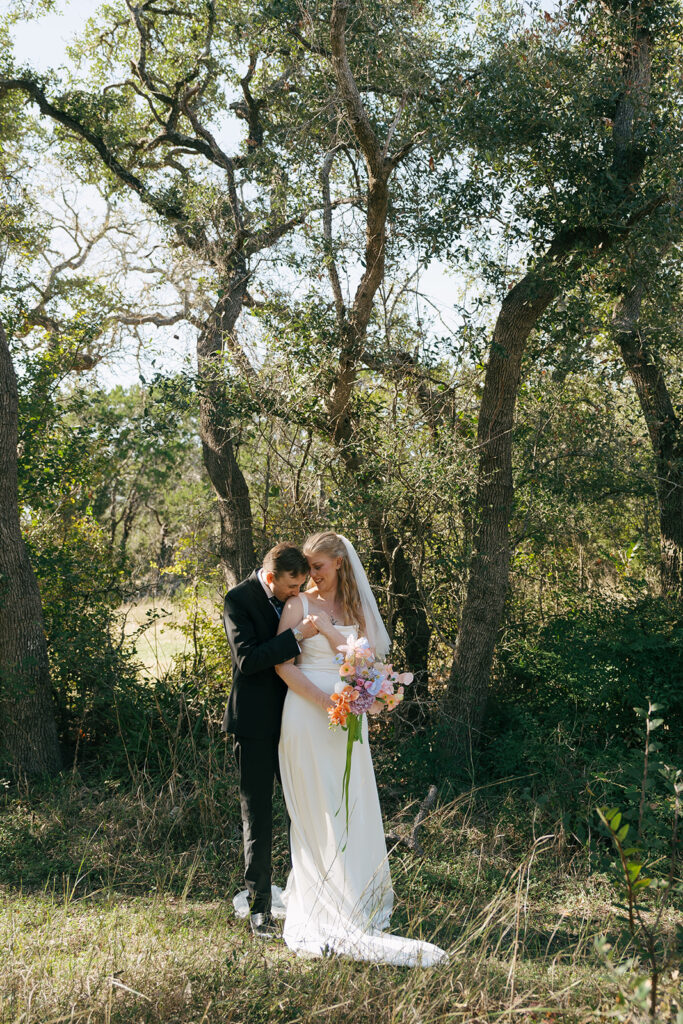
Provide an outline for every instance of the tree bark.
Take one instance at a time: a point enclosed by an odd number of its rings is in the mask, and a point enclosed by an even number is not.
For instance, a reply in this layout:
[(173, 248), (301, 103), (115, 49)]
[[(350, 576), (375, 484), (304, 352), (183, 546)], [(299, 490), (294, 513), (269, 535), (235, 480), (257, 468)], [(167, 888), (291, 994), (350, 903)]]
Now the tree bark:
[[(340, 349), (338, 372), (326, 406), (330, 437), (337, 446), (348, 472), (354, 476), (360, 490), (371, 493), (378, 483), (367, 470), (357, 448), (356, 429), (351, 400), (356, 383), (359, 365), (362, 361), (376, 293), (384, 277), (386, 249), (386, 227), (389, 199), (389, 179), (408, 148), (399, 149), (392, 157), (388, 153), (394, 129), (400, 117), (401, 107), (382, 146), (370, 121), (351, 69), (346, 48), (345, 30), (349, 7), (349, 0), (334, 0), (330, 20), (331, 62), (346, 117), (364, 158), (367, 176), (364, 270), (349, 310), (344, 305), (332, 248), (332, 225), (329, 177), (336, 147), (331, 150), (324, 162), (321, 174), (324, 212), (324, 236), (329, 248), (327, 267), (335, 303)], [(371, 509), (367, 516), (376, 561), (389, 578), (394, 621), (400, 620), (403, 627), (406, 658), (415, 678), (402, 709), (403, 717), (418, 725), (426, 719), (428, 692), (428, 657), (431, 632), (412, 569), (398, 536), (386, 527), (380, 514)]]
[(412, 567), (400, 539), (393, 530), (387, 528), (376, 518), (370, 517), (369, 524), (376, 545), (381, 545), (384, 569), (389, 574), (390, 590), (390, 599), (394, 607), (390, 616), (392, 632), (396, 621), (400, 621), (403, 629), (403, 642), (407, 666), (414, 676), (414, 681), (407, 691), (401, 709), (400, 717), (415, 726), (425, 725), (429, 717), (429, 671), (428, 660), (431, 637), (431, 630)]
[(39, 590), (21, 533), (19, 516), (17, 474), (18, 406), (17, 383), (4, 329), (0, 323), (0, 759), (15, 774), (37, 775), (61, 770), (62, 762), (52, 700), (47, 648)]
[(252, 516), (248, 486), (237, 460), (234, 439), (234, 422), (226, 399), (224, 357), (226, 350), (233, 349), (238, 357), (241, 352), (234, 343), (234, 329), (242, 307), (247, 285), (247, 267), (241, 261), (224, 284), (223, 292), (197, 339), (197, 359), (200, 396), (200, 433), (204, 464), (217, 498), (220, 523), (219, 555), (226, 584), (230, 588), (251, 572), (256, 561), (253, 542)]
[[(495, 647), (502, 622), (508, 586), (511, 548), (508, 526), (513, 512), (512, 432), (523, 354), (529, 334), (547, 307), (574, 279), (583, 261), (580, 250), (599, 245), (604, 253), (618, 237), (624, 238), (633, 222), (628, 215), (644, 165), (644, 151), (634, 143), (634, 122), (646, 113), (651, 79), (650, 36), (644, 31), (633, 38), (633, 45), (624, 56), (622, 93), (616, 100), (612, 137), (613, 151), (605, 201), (606, 209), (622, 208), (624, 218), (620, 229), (610, 222), (601, 228), (577, 228), (559, 233), (543, 259), (509, 292), (503, 302), (493, 334), (479, 416), (478, 433), (479, 458), (474, 547), (464, 607), (444, 704), (453, 749), (463, 753), (478, 743), (485, 714)], [(564, 281), (557, 271), (564, 267)]]
[(639, 324), (644, 286), (641, 280), (622, 300), (615, 316), (616, 342), (635, 388), (647, 427), (655, 459), (660, 528), (660, 574), (662, 594), (683, 596), (683, 432), (681, 422), (674, 408), (663, 374), (639, 329)]
[(476, 497), (477, 520), (468, 586), (444, 706), (455, 746), (465, 750), (471, 742), (475, 743), (483, 721), (495, 645), (502, 620), (509, 579), (510, 549), (509, 524), (513, 511), (512, 432), (524, 350), (529, 334), (561, 287), (552, 271), (553, 256), (550, 252), (540, 270), (528, 274), (508, 294), (503, 302), (494, 330), (485, 377), (478, 424), (477, 445), (479, 452), (478, 481)]
[(122, 530), (119, 545), (119, 555), (121, 564), (124, 564), (127, 556), (127, 548), (134, 522), (139, 509), (140, 499), (134, 486), (126, 502), (121, 521)]

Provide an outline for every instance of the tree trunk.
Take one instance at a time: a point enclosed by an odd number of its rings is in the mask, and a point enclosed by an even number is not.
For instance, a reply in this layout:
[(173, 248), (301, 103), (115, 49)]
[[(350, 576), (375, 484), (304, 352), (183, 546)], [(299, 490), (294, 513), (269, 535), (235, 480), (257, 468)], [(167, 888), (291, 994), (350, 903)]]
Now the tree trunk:
[(228, 588), (233, 586), (251, 572), (256, 561), (253, 543), (252, 518), (248, 485), (237, 461), (234, 442), (234, 427), (225, 392), (224, 352), (228, 349), (238, 350), (232, 341), (234, 328), (241, 311), (247, 283), (246, 266), (240, 265), (224, 285), (224, 291), (199, 335), (197, 342), (197, 357), (200, 398), (200, 433), (204, 463), (218, 500), (220, 523), (219, 553), (224, 577)]
[(40, 596), (20, 529), (17, 480), (18, 402), (16, 378), (4, 330), (0, 323), (0, 759), (14, 773), (32, 775), (59, 771), (62, 764), (51, 694), (49, 667)]
[[(609, 223), (602, 227), (571, 229), (558, 235), (537, 267), (525, 276), (505, 297), (493, 334), (479, 417), (478, 442), (480, 453), (476, 506), (477, 514), (473, 555), (465, 601), (444, 706), (454, 748), (462, 753), (478, 742), (484, 718), (495, 645), (502, 621), (509, 577), (510, 548), (509, 523), (513, 511), (512, 430), (523, 355), (527, 338), (549, 304), (569, 285), (583, 262), (578, 253), (579, 248), (596, 247), (605, 252), (618, 236)], [(645, 155), (641, 147), (634, 145), (634, 122), (647, 113), (650, 84), (650, 41), (647, 33), (639, 30), (624, 58), (623, 89), (616, 102), (612, 140), (613, 154), (605, 199), (608, 207), (612, 204), (625, 205), (625, 215), (637, 190), (635, 186), (643, 171)], [(574, 264), (563, 283), (557, 272), (571, 257)], [(625, 217), (625, 231), (634, 222)]]
[[(414, 725), (424, 724), (428, 717), (429, 679), (428, 662), (431, 631), (412, 567), (398, 535), (384, 524), (381, 510), (370, 507), (366, 520), (373, 544), (372, 561), (379, 575), (388, 575), (389, 587), (390, 618), (387, 624), (391, 636), (397, 619), (402, 624), (407, 669), (414, 674), (414, 681), (406, 692), (400, 717)], [(352, 419), (348, 415), (345, 419), (344, 445), (341, 449), (341, 454), (348, 473), (355, 479), (359, 492), (372, 495), (377, 489), (377, 483), (371, 474), (363, 469), (363, 463), (355, 448)]]
[(160, 528), (159, 532), (158, 553), (157, 557), (158, 565), (160, 570), (165, 568), (170, 564), (172, 552), (172, 549), (168, 542), (168, 535), (167, 526), (164, 521), (159, 520), (159, 524)]
[(412, 567), (398, 538), (390, 531), (385, 533), (386, 559), (392, 587), (392, 597), (395, 603), (395, 619), (400, 620), (403, 628), (403, 640), (407, 667), (414, 675), (414, 681), (406, 692), (404, 702), (401, 708), (401, 717), (414, 725), (424, 725), (429, 717), (429, 670), (428, 661), (431, 636), (431, 631), (424, 606), (420, 596)]
[[(479, 458), (474, 547), (465, 600), (444, 707), (454, 747), (465, 751), (476, 740), (483, 721), (495, 645), (502, 620), (509, 579), (510, 546), (509, 525), (513, 510), (512, 435), (515, 406), (520, 380), (522, 358), (528, 336), (542, 314), (560, 289), (553, 274), (531, 272), (508, 293), (503, 302), (493, 334), (479, 416), (477, 442)], [(550, 253), (545, 263), (553, 263)]]
[(121, 520), (122, 531), (119, 543), (119, 553), (121, 564), (125, 563), (127, 552), (127, 546), (135, 519), (138, 512), (140, 500), (134, 486), (133, 489), (127, 500)]
[(683, 592), (683, 433), (680, 419), (676, 413), (661, 370), (650, 353), (638, 328), (644, 285), (640, 281), (622, 300), (615, 316), (617, 330), (616, 341), (635, 388), (646, 423), (655, 457), (660, 526), (660, 572), (662, 593), (681, 596)]
[[(389, 182), (392, 174), (407, 149), (390, 157), (388, 151), (396, 121), (381, 144), (366, 110), (351, 69), (346, 49), (345, 28), (350, 6), (348, 0), (334, 0), (330, 17), (331, 60), (346, 118), (364, 157), (368, 177), (367, 182), (364, 269), (350, 308), (346, 309), (333, 254), (329, 176), (337, 146), (330, 151), (321, 171), (324, 210), (323, 223), (324, 236), (329, 249), (326, 263), (334, 298), (340, 342), (339, 368), (326, 407), (331, 438), (337, 445), (342, 459), (361, 490), (371, 493), (375, 483), (370, 473), (363, 472), (363, 462), (356, 451), (354, 414), (351, 401), (356, 382), (358, 367), (364, 353), (368, 327), (374, 308), (375, 295), (384, 278), (386, 250), (386, 227), (389, 199)], [(407, 695), (404, 714), (414, 721), (423, 720), (426, 707), (424, 699), (428, 691), (428, 659), (430, 630), (411, 567), (398, 538), (386, 529), (381, 517), (370, 508), (367, 519), (381, 570), (388, 571), (395, 610), (394, 619), (400, 619), (404, 627), (406, 655), (416, 682)]]

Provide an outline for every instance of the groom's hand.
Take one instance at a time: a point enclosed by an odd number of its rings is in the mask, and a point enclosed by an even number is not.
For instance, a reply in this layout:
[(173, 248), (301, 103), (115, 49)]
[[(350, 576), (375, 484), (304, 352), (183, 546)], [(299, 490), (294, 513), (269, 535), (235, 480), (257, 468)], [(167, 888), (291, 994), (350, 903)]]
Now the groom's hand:
[(310, 638), (318, 633), (318, 630), (315, 624), (312, 620), (310, 616), (306, 616), (302, 621), (299, 627), (300, 630), (304, 639)]

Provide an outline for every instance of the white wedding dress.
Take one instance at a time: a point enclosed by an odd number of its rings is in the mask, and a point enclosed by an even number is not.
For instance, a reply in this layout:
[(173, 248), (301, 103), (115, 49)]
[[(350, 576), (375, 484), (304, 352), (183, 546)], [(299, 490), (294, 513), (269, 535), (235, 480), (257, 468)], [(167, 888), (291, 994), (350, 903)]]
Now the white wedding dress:
[[(289, 690), (284, 703), (279, 754), (283, 790), (291, 822), (292, 870), (282, 897), (286, 910), (283, 938), (290, 949), (320, 955), (333, 952), (360, 960), (407, 966), (430, 966), (448, 959), (446, 952), (433, 944), (386, 933), (394, 901), (381, 812), (367, 734), (367, 718), (363, 725), (363, 742), (354, 744), (349, 790), (349, 826), (342, 801), (342, 781), (346, 757), (347, 733), (340, 728), (330, 729), (326, 712)], [(302, 642), (297, 665), (315, 685), (330, 695), (340, 686), (339, 669), (327, 638), (317, 635)], [(346, 637), (356, 634), (355, 626), (337, 626)], [(307, 599), (303, 593), (304, 615), (308, 614)]]

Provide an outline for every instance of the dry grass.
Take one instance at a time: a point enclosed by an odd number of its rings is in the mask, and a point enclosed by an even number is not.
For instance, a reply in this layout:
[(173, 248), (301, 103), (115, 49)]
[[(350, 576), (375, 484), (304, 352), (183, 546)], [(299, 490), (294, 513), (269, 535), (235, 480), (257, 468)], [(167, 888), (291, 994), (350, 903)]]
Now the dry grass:
[[(424, 857), (400, 843), (389, 853), (396, 900), (392, 931), (436, 942), (451, 952), (448, 966), (424, 970), (355, 963), (337, 957), (304, 960), (280, 945), (256, 944), (232, 912), (231, 897), (241, 888), (242, 854), (235, 771), (230, 747), (215, 737), (213, 719), (194, 716), (180, 693), (181, 714), (171, 716), (169, 729), (154, 729), (144, 766), (91, 766), (89, 773), (72, 772), (42, 791), (8, 786), (0, 803), (0, 1024), (58, 1024), (77, 1021), (135, 1024), (416, 1024), (499, 1022), (617, 1021), (639, 1024), (647, 1019), (647, 981), (614, 905), (615, 893), (607, 877), (590, 873), (585, 853), (558, 825), (542, 827), (512, 784), (466, 792), (433, 808), (420, 833)], [(392, 781), (381, 793), (388, 833), (408, 834), (417, 806), (405, 806), (408, 789), (418, 799), (416, 775), (379, 764), (379, 775)], [(662, 982), (659, 1022), (683, 1024), (681, 979), (669, 968)], [(275, 847), (275, 881), (284, 882), (287, 844), (280, 804)], [(671, 910), (664, 921), (665, 937), (673, 949), (672, 933), (683, 917)], [(607, 935), (612, 947), (608, 956), (594, 945), (596, 936)]]
[[(145, 675), (161, 678), (167, 673), (176, 657), (191, 653), (191, 641), (179, 627), (188, 625), (188, 611), (181, 604), (169, 597), (147, 598), (121, 606), (119, 613), (125, 621), (124, 631), (127, 638), (133, 637), (136, 659)], [(220, 613), (218, 607), (208, 599), (199, 599), (198, 606), (215, 621), (220, 622)]]
[[(433, 811), (423, 831), (425, 857), (419, 858), (400, 845), (390, 855), (397, 898), (393, 930), (437, 942), (451, 950), (451, 963), (445, 968), (413, 970), (327, 959), (301, 959), (280, 945), (256, 945), (232, 914), (230, 898), (240, 884), (241, 856), (229, 761), (214, 760), (210, 784), (176, 773), (162, 785), (143, 774), (123, 792), (115, 783), (88, 786), (80, 779), (36, 803), (19, 793), (8, 794), (0, 823), (2, 869), (0, 947), (5, 951), (0, 979), (1, 1024), (53, 1024), (70, 1021), (230, 1024), (372, 1022), (376, 1024), (434, 1024), (444, 1022), (644, 1020), (642, 977), (617, 920), (608, 882), (600, 876), (588, 876), (570, 852), (559, 829), (523, 843), (506, 824), (482, 813), (472, 793)], [(661, 1021), (675, 1021), (681, 982), (669, 972), (665, 981)], [(595, 950), (594, 936), (607, 933), (613, 941), (612, 964)], [(281, 842), (276, 857), (280, 879), (285, 867)], [(404, 813), (388, 826), (400, 831)], [(672, 912), (666, 928), (677, 923)]]

